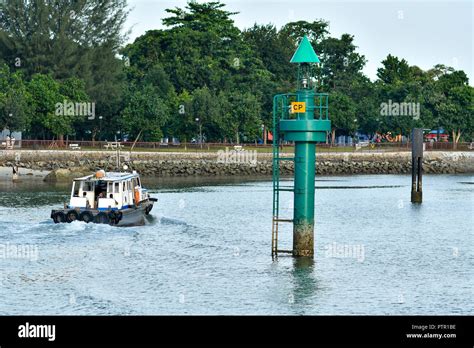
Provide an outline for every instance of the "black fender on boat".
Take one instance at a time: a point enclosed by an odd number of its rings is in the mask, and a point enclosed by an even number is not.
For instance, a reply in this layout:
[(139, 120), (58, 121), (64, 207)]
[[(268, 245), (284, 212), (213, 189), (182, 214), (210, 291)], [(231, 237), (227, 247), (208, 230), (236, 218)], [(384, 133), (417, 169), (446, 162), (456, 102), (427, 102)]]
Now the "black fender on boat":
[(149, 202), (145, 201), (139, 206), (131, 207), (124, 210), (125, 211), (115, 210), (109, 210), (99, 211), (96, 209), (89, 209), (80, 211), (79, 209), (63, 209), (57, 210), (53, 209), (51, 212), (51, 217), (55, 223), (69, 223), (75, 220), (82, 221), (87, 223), (108, 224), (114, 226), (132, 226), (137, 224), (134, 222), (135, 217), (130, 215), (141, 212), (145, 214), (149, 213), (149, 212), (154, 205)]
[(65, 213), (61, 211), (56, 211), (52, 213), (51, 216), (55, 224), (56, 223), (63, 223), (67, 221), (67, 218)]
[(113, 210), (112, 210), (107, 213), (109, 220), (112, 223), (110, 224), (115, 224), (116, 222), (116, 217), (117, 219), (116, 212)]
[(75, 210), (69, 210), (66, 214), (67, 222), (70, 223), (74, 221), (79, 219), (79, 215), (77, 211)]
[(79, 218), (80, 221), (83, 221), (87, 223), (93, 222), (94, 218), (93, 214), (89, 211), (84, 211), (80, 213)]
[(109, 215), (104, 212), (99, 212), (94, 218), (94, 222), (96, 223), (103, 224), (109, 224)]
[(121, 220), (123, 215), (122, 212), (118, 211), (115, 211), (113, 210), (109, 212), (108, 211), (108, 215), (107, 213), (110, 223), (111, 224), (118, 224), (120, 220)]

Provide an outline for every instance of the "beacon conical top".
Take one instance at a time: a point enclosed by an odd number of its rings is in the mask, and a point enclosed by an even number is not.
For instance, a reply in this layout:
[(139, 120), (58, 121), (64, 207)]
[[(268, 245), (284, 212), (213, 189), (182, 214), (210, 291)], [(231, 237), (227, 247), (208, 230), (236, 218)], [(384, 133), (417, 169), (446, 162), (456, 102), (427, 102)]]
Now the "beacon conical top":
[(307, 36), (304, 36), (300, 43), (300, 44), (289, 63), (319, 63), (320, 61), (313, 48)]

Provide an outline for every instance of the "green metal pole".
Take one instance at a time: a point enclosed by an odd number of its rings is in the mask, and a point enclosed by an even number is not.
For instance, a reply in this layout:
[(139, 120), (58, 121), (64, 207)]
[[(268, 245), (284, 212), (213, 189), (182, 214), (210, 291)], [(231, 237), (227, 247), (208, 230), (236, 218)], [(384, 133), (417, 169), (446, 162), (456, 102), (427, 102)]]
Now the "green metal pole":
[[(300, 141), (295, 141), (295, 163), (294, 196), (293, 239), (293, 256), (306, 256), (313, 257), (314, 253), (314, 214), (315, 174), (315, 142), (311, 141), (309, 135), (302, 137), (308, 140)], [(298, 120), (314, 120), (314, 90), (301, 90), (297, 92), (297, 100), (306, 103), (306, 112), (298, 114)]]
[(297, 142), (295, 150), (295, 181), (294, 204), (294, 217), (293, 240), (293, 254), (296, 256), (307, 256), (312, 257), (314, 254), (314, 191), (315, 167), (314, 163), (315, 159), (315, 148), (314, 143), (301, 142)]

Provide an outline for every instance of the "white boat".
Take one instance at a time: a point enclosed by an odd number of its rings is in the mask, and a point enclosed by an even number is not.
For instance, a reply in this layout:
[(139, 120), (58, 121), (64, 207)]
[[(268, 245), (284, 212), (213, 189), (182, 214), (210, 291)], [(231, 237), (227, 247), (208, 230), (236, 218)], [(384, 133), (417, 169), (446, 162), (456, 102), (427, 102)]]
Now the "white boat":
[(132, 226), (143, 225), (145, 222), (145, 216), (149, 214), (153, 206), (157, 199), (149, 196), (147, 189), (143, 188), (141, 182), (139, 175), (136, 171), (130, 173), (124, 172), (106, 172), (103, 170), (98, 170), (95, 174), (75, 179), (73, 181), (69, 204), (65, 204), (63, 209), (52, 210), (51, 217), (55, 223), (69, 223), (77, 220), (89, 223), (109, 224), (115, 226)]

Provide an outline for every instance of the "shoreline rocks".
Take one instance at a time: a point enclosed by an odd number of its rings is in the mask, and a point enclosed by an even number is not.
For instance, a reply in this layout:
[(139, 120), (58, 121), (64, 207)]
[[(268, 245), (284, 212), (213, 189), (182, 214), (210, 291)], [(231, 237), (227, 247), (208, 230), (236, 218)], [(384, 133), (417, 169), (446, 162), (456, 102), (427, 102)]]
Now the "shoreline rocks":
[(91, 174), (90, 170), (88, 168), (80, 167), (72, 167), (67, 169), (65, 168), (61, 168), (55, 169), (51, 171), (44, 177), (43, 181), (52, 183), (59, 182), (69, 182), (73, 179)]
[[(165, 177), (206, 176), (245, 176), (272, 175), (272, 153), (259, 153), (250, 160), (246, 156), (224, 159), (216, 153), (150, 152), (136, 152), (131, 154), (125, 152), (127, 159), (121, 163), (127, 163), (130, 168), (136, 170), (143, 176)], [(0, 166), (11, 167), (17, 159), (19, 167), (34, 170), (52, 171), (44, 179), (51, 182), (69, 181), (73, 178), (90, 174), (99, 169), (110, 171), (116, 171), (115, 155), (104, 151), (31, 151), (27, 150), (15, 151), (5, 151), (0, 151)], [(318, 153), (316, 157), (316, 172), (320, 175), (372, 174), (411, 174), (411, 152), (385, 152), (371, 153), (355, 152), (353, 153)], [(425, 173), (437, 174), (474, 173), (474, 152), (434, 152), (425, 152), (423, 163)], [(294, 161), (280, 161), (282, 175), (291, 175), (294, 170)], [(281, 155), (291, 157), (291, 153)]]

